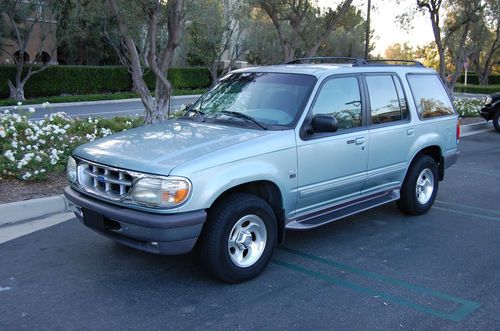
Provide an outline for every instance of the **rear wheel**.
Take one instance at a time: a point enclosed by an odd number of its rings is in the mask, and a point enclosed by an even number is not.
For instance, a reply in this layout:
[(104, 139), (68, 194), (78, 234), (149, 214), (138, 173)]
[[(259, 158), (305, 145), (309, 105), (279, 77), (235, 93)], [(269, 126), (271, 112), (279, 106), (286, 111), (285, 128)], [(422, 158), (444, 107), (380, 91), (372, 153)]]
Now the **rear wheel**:
[(236, 193), (226, 198), (209, 211), (209, 215), (200, 240), (200, 252), (203, 264), (208, 271), (216, 277), (225, 282), (234, 283), (246, 281), (255, 277), (261, 273), (267, 265), (275, 248), (277, 239), (277, 227), (274, 212), (267, 202), (257, 196), (244, 193)]
[(500, 108), (498, 109), (497, 109), (493, 117), (493, 124), (498, 133), (499, 131), (500, 133)]
[(439, 177), (437, 164), (433, 158), (427, 155), (423, 155), (414, 161), (409, 170), (403, 183), (401, 190), (401, 196), (397, 203), (399, 208), (404, 212), (411, 215), (418, 215), (427, 212), (432, 206), (436, 196), (438, 188)]

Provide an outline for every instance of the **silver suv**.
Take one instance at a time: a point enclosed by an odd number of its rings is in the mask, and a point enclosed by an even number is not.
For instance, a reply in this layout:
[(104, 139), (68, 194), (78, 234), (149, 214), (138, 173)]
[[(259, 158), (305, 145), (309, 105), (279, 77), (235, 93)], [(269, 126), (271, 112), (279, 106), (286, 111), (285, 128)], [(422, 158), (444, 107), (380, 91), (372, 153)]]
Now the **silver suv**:
[[(402, 212), (412, 215), (425, 214), (431, 207), (446, 169), (457, 160), (460, 134), (458, 118), (442, 82), (435, 72), (417, 63), (390, 65), (349, 59), (349, 63), (298, 63), (238, 70), (224, 77), (187, 110), (184, 117), (119, 133), (78, 147), (68, 162), (69, 187), (65, 188), (65, 196), (84, 224), (102, 235), (129, 246), (159, 254), (185, 254), (197, 246), (203, 264), (214, 275), (225, 282), (239, 282), (251, 279), (263, 271), (270, 259), (277, 243), (283, 242), (286, 228), (304, 231), (395, 200)], [(321, 62), (337, 60), (321, 58)]]

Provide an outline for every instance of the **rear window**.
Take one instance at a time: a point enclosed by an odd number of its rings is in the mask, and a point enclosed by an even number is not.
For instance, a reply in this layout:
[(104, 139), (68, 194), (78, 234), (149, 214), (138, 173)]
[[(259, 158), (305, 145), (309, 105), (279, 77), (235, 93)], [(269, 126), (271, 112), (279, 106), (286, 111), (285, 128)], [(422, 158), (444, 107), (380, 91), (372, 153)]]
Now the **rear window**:
[(441, 116), (452, 115), (454, 112), (451, 102), (446, 92), (442, 83), (437, 75), (421, 74), (411, 74), (407, 76), (409, 84), (411, 88), (419, 117), (423, 119), (432, 118)]

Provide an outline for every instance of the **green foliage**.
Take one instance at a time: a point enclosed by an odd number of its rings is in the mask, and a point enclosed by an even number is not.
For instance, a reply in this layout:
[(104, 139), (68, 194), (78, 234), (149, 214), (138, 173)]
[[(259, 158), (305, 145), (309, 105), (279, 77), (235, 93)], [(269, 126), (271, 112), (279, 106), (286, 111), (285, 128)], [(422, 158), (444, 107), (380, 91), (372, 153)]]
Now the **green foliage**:
[(0, 180), (4, 178), (16, 178), (26, 180), (45, 180), (48, 173), (64, 171), (67, 160), (73, 149), (79, 145), (108, 135), (142, 125), (143, 121), (140, 117), (121, 117), (110, 119), (91, 118), (83, 119), (73, 119), (68, 117), (63, 113), (55, 113), (45, 117), (43, 121), (33, 121), (29, 120), (29, 114), (36, 110), (32, 109), (22, 114), (13, 113), (6, 111), (0, 114)]
[(480, 110), (484, 103), (484, 99), (480, 98), (456, 98), (453, 102), (453, 104), (460, 117), (474, 117), (479, 116)]
[[(469, 84), (478, 85), (479, 83), (478, 75), (473, 73), (474, 74), (468, 73), (467, 78), (467, 83)], [(500, 75), (490, 75), (488, 79), (488, 84), (491, 85), (499, 85), (500, 83)], [(459, 77), (458, 82), (463, 83), (465, 82), (465, 76), (464, 74)]]
[[(98, 67), (88, 66), (52, 66), (32, 77), (26, 84), (25, 93), (28, 98), (37, 97), (65, 95), (80, 95), (96, 93), (112, 93), (132, 90), (132, 81), (130, 75), (126, 69), (118, 66), (102, 66)], [(211, 84), (211, 77), (209, 71), (205, 68), (171, 68), (168, 72), (168, 78), (173, 85), (174, 89), (197, 89), (209, 87)], [(7, 98), (9, 95), (9, 90), (7, 84), (7, 80), (14, 77), (16, 70), (14, 66), (0, 65), (0, 98)], [(145, 77), (149, 87), (153, 90), (155, 79), (153, 73), (148, 73)]]
[(500, 84), (498, 85), (489, 85), (485, 86), (477, 85), (469, 85), (469, 84), (466, 86), (462, 84), (456, 84), (455, 88), (455, 92), (477, 93), (478, 94), (491, 94), (500, 91)]

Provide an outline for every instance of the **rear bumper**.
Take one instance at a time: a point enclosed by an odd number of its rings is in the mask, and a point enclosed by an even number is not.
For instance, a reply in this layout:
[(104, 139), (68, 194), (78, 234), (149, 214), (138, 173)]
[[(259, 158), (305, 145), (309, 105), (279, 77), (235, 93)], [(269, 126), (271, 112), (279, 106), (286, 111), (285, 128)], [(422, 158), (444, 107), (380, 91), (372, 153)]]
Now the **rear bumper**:
[(109, 204), (82, 194), (67, 186), (64, 190), (64, 194), (71, 209), (86, 226), (104, 236), (131, 247), (156, 254), (174, 255), (187, 253), (192, 250), (200, 234), (206, 218), (206, 211), (200, 210), (191, 212), (172, 214), (154, 214), (125, 208)]
[(455, 149), (447, 151), (443, 157), (444, 159), (444, 167), (445, 169), (450, 167), (454, 164), (455, 164), (458, 159), (460, 152), (458, 148)]
[(485, 119), (488, 121), (493, 119), (494, 109), (493, 109), (490, 104), (489, 106), (484, 106), (480, 111), (480, 115)]

